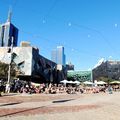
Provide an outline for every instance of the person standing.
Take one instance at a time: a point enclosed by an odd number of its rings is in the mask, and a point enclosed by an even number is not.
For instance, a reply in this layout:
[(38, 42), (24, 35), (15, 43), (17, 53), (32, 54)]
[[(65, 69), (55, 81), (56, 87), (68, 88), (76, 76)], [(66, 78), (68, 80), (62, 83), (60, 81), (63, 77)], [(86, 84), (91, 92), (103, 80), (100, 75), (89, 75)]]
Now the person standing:
[(10, 93), (10, 84), (8, 82), (6, 85), (6, 91), (4, 92), (9, 93)]
[(2, 92), (2, 81), (0, 79), (0, 97), (3, 95), (1, 94)]
[(113, 90), (112, 85), (111, 87), (109, 84), (108, 89), (109, 94), (112, 94), (113, 92)]

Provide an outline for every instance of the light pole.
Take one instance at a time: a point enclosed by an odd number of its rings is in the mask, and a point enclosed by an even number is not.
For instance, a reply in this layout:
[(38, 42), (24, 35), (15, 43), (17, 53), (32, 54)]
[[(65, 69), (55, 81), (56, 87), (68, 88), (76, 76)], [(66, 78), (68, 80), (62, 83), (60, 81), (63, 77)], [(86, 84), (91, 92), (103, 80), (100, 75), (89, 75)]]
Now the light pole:
[(8, 71), (8, 78), (6, 86), (6, 92), (9, 93), (10, 91), (10, 82), (11, 70), (11, 65), (12, 59), (13, 47), (13, 37), (12, 37), (10, 49), (10, 61)]

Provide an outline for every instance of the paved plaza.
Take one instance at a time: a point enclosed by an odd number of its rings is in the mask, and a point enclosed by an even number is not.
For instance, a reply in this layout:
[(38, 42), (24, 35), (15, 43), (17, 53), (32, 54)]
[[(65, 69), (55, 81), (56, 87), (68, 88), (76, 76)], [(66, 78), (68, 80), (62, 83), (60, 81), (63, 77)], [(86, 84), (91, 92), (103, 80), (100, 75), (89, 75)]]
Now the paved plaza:
[(28, 120), (57, 120), (106, 120), (120, 120), (120, 114), (119, 116), (120, 110), (120, 92), (115, 92), (112, 94), (107, 93), (87, 94), (39, 94), (11, 94), (13, 93), (6, 95), (6, 94), (1, 97), (0, 98), (0, 120)]

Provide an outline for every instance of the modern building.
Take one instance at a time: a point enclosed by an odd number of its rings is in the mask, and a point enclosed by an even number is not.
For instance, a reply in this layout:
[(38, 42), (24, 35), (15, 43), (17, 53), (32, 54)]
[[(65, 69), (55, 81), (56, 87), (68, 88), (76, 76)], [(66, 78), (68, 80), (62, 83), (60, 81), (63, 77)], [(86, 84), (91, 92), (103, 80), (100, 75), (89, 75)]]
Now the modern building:
[(67, 64), (66, 63), (66, 67), (67, 71), (72, 70), (74, 70), (74, 66), (71, 62)]
[(17, 46), (18, 36), (18, 30), (11, 22), (11, 12), (9, 12), (7, 21), (6, 22), (6, 23), (0, 25), (0, 47), (7, 47), (11, 46), (12, 43), (14, 45), (12, 46)]
[[(65, 69), (56, 69), (61, 67), (60, 66), (58, 67), (56, 63), (44, 57), (39, 54), (39, 49), (34, 47), (31, 47), (30, 43), (25, 41), (21, 42), (20, 47), (17, 47), (18, 34), (18, 30), (11, 22), (11, 12), (9, 12), (7, 22), (4, 24), (0, 25), (0, 61), (6, 63), (10, 66), (11, 63), (14, 63), (16, 67), (15, 69), (17, 73), (17, 77), (21, 78), (19, 79), (30, 80), (43, 83), (43, 82), (50, 83), (50, 82), (54, 83), (58, 83), (62, 80), (66, 78), (66, 73)], [(60, 56), (59, 59), (61, 64), (63, 65), (65, 62), (63, 56), (64, 58), (64, 48), (62, 47), (59, 53), (59, 49), (58, 52)], [(10, 45), (11, 47), (11, 48), (9, 47)], [(61, 60), (60, 58), (61, 56)]]
[(62, 46), (57, 46), (57, 49), (52, 51), (52, 58), (51, 56), (52, 61), (53, 61), (58, 64), (64, 66), (66, 65), (66, 57), (64, 51), (64, 47)]
[(26, 41), (22, 41), (20, 44), (21, 47), (30, 47), (31, 46), (30, 42)]
[(56, 63), (57, 63), (57, 52), (55, 48), (53, 51), (52, 49), (51, 60)]
[(40, 49), (36, 48), (30, 46), (26, 46), (28, 47), (13, 47), (13, 51), (12, 53), (8, 53), (8, 47), (0, 47), (0, 61), (9, 64), (11, 61), (12, 58), (12, 62), (16, 65), (17, 77), (23, 80), (31, 80), (35, 82), (46, 83), (44, 82), (48, 83), (52, 82), (54, 83), (58, 83), (66, 77), (65, 75), (66, 75), (64, 70), (57, 70), (57, 64), (48, 59), (44, 57), (39, 54), (39, 50)]
[(61, 64), (61, 65), (65, 66), (65, 60), (64, 47), (62, 46), (57, 46), (57, 64)]
[(105, 61), (103, 62), (98, 66), (92, 70), (93, 76), (93, 80), (96, 80), (100, 78), (101, 77), (106, 77), (107, 78), (119, 80), (120, 78), (120, 61), (114, 61), (110, 60), (112, 61)]

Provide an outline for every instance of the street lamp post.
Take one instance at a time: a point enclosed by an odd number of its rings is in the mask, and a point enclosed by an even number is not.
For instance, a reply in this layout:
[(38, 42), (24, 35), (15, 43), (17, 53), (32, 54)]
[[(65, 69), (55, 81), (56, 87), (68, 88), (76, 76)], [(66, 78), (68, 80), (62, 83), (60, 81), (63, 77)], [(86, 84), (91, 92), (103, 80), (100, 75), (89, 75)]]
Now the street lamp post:
[(8, 78), (6, 86), (6, 92), (9, 93), (10, 91), (10, 82), (11, 70), (11, 65), (12, 59), (13, 47), (13, 37), (12, 37), (10, 50), (10, 61), (8, 71)]

